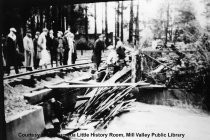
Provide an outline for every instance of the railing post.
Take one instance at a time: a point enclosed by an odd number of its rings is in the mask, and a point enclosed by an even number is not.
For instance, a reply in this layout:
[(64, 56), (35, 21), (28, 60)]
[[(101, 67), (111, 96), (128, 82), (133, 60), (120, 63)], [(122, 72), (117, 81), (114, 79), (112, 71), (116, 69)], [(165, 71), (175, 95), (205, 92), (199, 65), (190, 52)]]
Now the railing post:
[(140, 51), (135, 48), (135, 50), (132, 54), (132, 75), (131, 73), (132, 77), (131, 82), (135, 83), (136, 82), (140, 81), (142, 77), (142, 70), (141, 66), (142, 68), (141, 60), (142, 62), (141, 58), (142, 56), (140, 55)]

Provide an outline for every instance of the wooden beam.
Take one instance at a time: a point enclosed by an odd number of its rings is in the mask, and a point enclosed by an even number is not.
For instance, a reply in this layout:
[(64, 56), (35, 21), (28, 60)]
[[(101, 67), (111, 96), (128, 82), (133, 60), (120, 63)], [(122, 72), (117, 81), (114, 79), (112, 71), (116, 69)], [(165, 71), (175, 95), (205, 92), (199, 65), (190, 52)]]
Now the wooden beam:
[(89, 81), (87, 82), (83, 81), (79, 81), (73, 80), (71, 81), (66, 81), (66, 83), (72, 84), (76, 84), (89, 85), (97, 84), (97, 82), (95, 81)]
[(114, 83), (118, 80), (123, 76), (132, 70), (131, 69), (131, 68), (124, 67), (121, 71), (119, 71), (112, 76), (111, 78), (104, 82), (107, 83)]
[(113, 83), (115, 84), (105, 83), (95, 84), (89, 85), (83, 84), (85, 85), (66, 85), (50, 86), (46, 86), (47, 88), (54, 89), (64, 89), (68, 88), (66, 89), (71, 88), (96, 88), (111, 87), (121, 87), (125, 86), (124, 87), (134, 86), (138, 85), (136, 86), (147, 86), (151, 84), (147, 83), (146, 83), (142, 81), (141, 81), (137, 83)]

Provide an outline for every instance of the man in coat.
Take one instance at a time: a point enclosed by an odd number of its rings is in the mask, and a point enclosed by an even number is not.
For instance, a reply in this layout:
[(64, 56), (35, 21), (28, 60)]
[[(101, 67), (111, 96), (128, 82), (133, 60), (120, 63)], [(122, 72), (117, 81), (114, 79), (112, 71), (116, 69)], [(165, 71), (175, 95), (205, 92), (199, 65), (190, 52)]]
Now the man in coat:
[(35, 38), (33, 39), (34, 49), (34, 69), (40, 68), (39, 67), (39, 63), (41, 56), (41, 49), (39, 45), (38, 44), (38, 39), (40, 34), (41, 33), (37, 31), (35, 34)]
[(56, 61), (56, 66), (58, 66), (57, 55), (57, 50), (58, 44), (55, 37), (54, 38), (53, 32), (54, 34), (53, 30), (50, 30), (49, 32), (49, 36), (47, 38), (47, 48), (49, 49), (51, 58), (51, 67), (53, 67), (53, 61)]
[(101, 55), (102, 55), (101, 51), (104, 50), (105, 46), (105, 41), (104, 43), (105, 37), (103, 34), (98, 37), (100, 38), (96, 40), (94, 44), (93, 52), (92, 61), (94, 63), (94, 67), (98, 70), (99, 67), (101, 62)]
[(17, 42), (17, 38), (15, 34), (16, 33), (16, 29), (14, 28), (10, 28), (10, 32), (7, 37), (6, 41), (5, 50), (6, 66), (6, 71), (9, 76), (10, 74), (10, 66), (14, 66), (15, 72), (17, 74), (19, 73), (18, 66), (18, 53)]
[(34, 59), (33, 61), (34, 53), (34, 47), (32, 38), (31, 31), (27, 31), (26, 35), (23, 39), (24, 50), (25, 62), (26, 70), (29, 71), (27, 70), (31, 71), (33, 70), (32, 67), (33, 67), (33, 63)]

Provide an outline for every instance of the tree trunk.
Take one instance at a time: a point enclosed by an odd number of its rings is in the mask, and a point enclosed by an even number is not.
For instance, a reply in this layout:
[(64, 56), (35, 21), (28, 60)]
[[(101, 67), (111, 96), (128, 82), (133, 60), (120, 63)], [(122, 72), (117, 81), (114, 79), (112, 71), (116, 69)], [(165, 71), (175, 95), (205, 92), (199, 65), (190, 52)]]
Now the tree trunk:
[(67, 24), (68, 26), (67, 27), (71, 25), (71, 13), (72, 5), (68, 5), (67, 8)]
[(117, 5), (115, 5), (115, 46), (117, 44), (116, 40), (117, 34)]
[(125, 40), (124, 39), (123, 28), (123, 23), (124, 25), (123, 20), (123, 15), (124, 17), (123, 12), (123, 8), (124, 8), (123, 4), (123, 0), (121, 3), (121, 41)]
[(129, 43), (133, 42), (133, 0), (131, 0), (130, 11), (130, 16), (129, 29)]
[(87, 7), (85, 7), (85, 35), (86, 41), (88, 44), (88, 18), (87, 11)]
[(120, 32), (119, 27), (119, 18), (120, 10), (119, 12), (120, 8), (120, 4), (118, 0), (117, 13), (117, 37), (119, 37), (119, 30)]
[(50, 29), (50, 27), (49, 24), (50, 26), (49, 22), (50, 18), (49, 20), (50, 16), (49, 18), (50, 14), (50, 7), (46, 7), (45, 18), (45, 27), (48, 29)]
[(108, 27), (107, 14), (107, 1), (105, 4), (105, 29), (106, 41), (106, 45), (108, 45)]
[(62, 19), (61, 11), (61, 6), (58, 6), (58, 30), (62, 30), (61, 26), (63, 25), (61, 23), (62, 21), (61, 17)]
[(40, 25), (39, 30), (42, 31), (43, 27), (43, 10), (44, 9), (40, 8)]
[(59, 27), (59, 8), (57, 7), (53, 8), (55, 9), (55, 21), (54, 26), (55, 32), (59, 31), (60, 30)]
[(137, 10), (136, 23), (135, 37), (135, 45), (139, 45), (139, 2), (138, 0)]
[(167, 46), (168, 36), (169, 20), (169, 2), (167, 5), (167, 12), (166, 10), (167, 14), (167, 18), (165, 30), (165, 41), (164, 46), (166, 47)]
[(96, 23), (97, 18), (96, 11), (97, 13), (96, 8), (96, 3), (94, 3), (94, 7), (95, 15), (94, 14), (95, 22), (95, 41), (97, 38), (97, 21)]
[(35, 16), (32, 16), (31, 19), (31, 29), (32, 37), (35, 37), (33, 36), (35, 33)]
[(62, 4), (61, 9), (61, 31), (64, 31), (64, 8)]
[(105, 7), (102, 3), (102, 33), (103, 35), (105, 31), (104, 30), (104, 7)]

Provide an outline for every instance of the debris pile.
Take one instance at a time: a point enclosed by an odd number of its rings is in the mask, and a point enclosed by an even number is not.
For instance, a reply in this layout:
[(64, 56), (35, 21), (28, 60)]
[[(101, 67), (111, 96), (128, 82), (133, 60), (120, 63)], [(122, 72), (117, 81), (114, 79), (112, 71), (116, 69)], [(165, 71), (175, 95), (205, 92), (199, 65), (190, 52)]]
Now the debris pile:
[(161, 83), (165, 84), (169, 87), (174, 88), (179, 88), (186, 89), (189, 91), (193, 90), (199, 82), (204, 82), (201, 80), (207, 76), (208, 70), (210, 67), (210, 62), (208, 54), (204, 48), (201, 43), (197, 42), (196, 43), (188, 44), (179, 44), (176, 46), (172, 45), (168, 50), (163, 50), (163, 51), (162, 55), (164, 52), (166, 54), (156, 58), (150, 57), (151, 56), (145, 54), (146, 59), (144, 61), (144, 73), (146, 78), (150, 78), (150, 82), (151, 81), (155, 84)]
[(9, 84), (4, 84), (4, 97), (5, 111), (5, 115), (6, 121), (10, 119), (10, 117), (16, 114), (26, 110), (31, 110), (35, 109), (32, 105), (28, 104), (27, 104), (26, 100), (24, 100), (22, 95), (11, 87)]
[[(97, 121), (98, 122), (95, 126), (95, 128), (106, 128), (110, 121), (116, 116), (123, 112), (128, 111), (128, 109), (131, 105), (131, 103), (135, 101), (129, 94), (132, 89), (133, 89), (133, 85), (128, 87), (116, 87), (112, 88), (108, 87), (104, 88), (99, 88), (92, 91), (95, 94), (91, 98), (77, 108), (76, 113), (80, 114), (78, 121), (81, 125), (84, 125), (89, 123), (93, 121)], [(84, 118), (85, 117), (84, 121), (80, 118)]]

